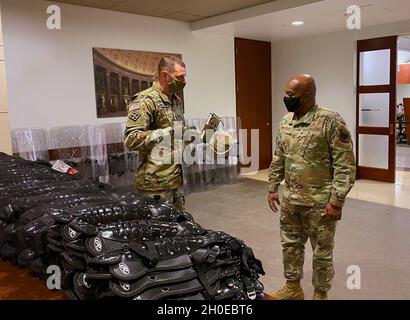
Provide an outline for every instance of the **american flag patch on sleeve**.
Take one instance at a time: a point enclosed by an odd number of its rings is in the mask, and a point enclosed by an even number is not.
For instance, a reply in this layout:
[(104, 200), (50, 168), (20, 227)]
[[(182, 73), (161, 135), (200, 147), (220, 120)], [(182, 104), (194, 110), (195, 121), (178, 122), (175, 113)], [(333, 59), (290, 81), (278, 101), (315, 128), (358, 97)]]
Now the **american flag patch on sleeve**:
[(136, 103), (135, 103), (131, 105), (129, 111), (135, 110), (139, 110), (140, 109), (140, 105)]

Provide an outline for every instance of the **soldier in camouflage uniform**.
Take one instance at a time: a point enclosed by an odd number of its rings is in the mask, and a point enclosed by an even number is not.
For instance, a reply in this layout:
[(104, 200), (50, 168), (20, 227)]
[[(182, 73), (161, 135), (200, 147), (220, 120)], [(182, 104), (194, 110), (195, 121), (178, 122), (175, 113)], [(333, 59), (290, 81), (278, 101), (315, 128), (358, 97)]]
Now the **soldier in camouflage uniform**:
[(153, 86), (133, 96), (127, 108), (128, 114), (127, 123), (125, 131), (125, 144), (131, 150), (139, 151), (140, 164), (135, 173), (135, 191), (151, 196), (158, 196), (162, 198), (168, 203), (175, 205), (179, 210), (184, 210), (183, 181), (181, 159), (184, 144), (180, 141), (174, 141), (173, 136), (185, 125), (181, 100), (175, 93), (182, 91), (185, 85), (185, 64), (178, 57), (168, 56), (160, 61), (158, 68), (158, 82), (154, 82)]
[(354, 184), (356, 169), (351, 137), (345, 122), (339, 114), (316, 105), (316, 87), (314, 79), (307, 74), (290, 79), (286, 87), (285, 104), (289, 112), (280, 122), (277, 134), (275, 153), (269, 171), (269, 205), (273, 212), (279, 212), (276, 204), (280, 204), (278, 190), (280, 183), (285, 182), (280, 217), (280, 232), (283, 255), (284, 275), (287, 281), (284, 287), (278, 291), (267, 296), (267, 300), (296, 299), (304, 299), (304, 294), (300, 284), (303, 274), (304, 252), (305, 245), (309, 237), (313, 251), (313, 277), (312, 282), (315, 289), (313, 299), (327, 299), (327, 293), (330, 289), (334, 275), (333, 258), (334, 238), (337, 221), (341, 219), (342, 209), (346, 196)]

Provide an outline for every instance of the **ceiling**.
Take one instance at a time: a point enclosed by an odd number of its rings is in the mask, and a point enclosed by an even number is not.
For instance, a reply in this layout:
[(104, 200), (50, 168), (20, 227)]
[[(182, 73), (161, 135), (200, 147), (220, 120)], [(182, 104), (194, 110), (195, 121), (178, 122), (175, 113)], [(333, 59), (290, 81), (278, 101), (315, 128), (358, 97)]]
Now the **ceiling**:
[[(215, 33), (246, 38), (274, 41), (285, 39), (346, 30), (346, 8), (354, 3), (362, 8), (362, 27), (386, 24), (405, 20), (409, 20), (410, 0), (272, 0), (122, 0), (54, 0), (59, 2), (158, 17), (190, 22), (192, 30), (204, 30)], [(299, 27), (292, 26), (291, 21), (302, 20), (306, 23)], [(407, 49), (410, 45), (404, 40)]]
[[(240, 37), (264, 40), (278, 40), (296, 37), (300, 37), (323, 33), (347, 30), (346, 25), (347, 18), (345, 14), (347, 7), (353, 3), (360, 6), (362, 11), (362, 27), (391, 23), (405, 20), (409, 20), (410, 4), (409, 0), (326, 0), (294, 8), (262, 15), (229, 23), (206, 29), (212, 32), (230, 34)], [(291, 22), (296, 20), (302, 20), (306, 23), (300, 27), (291, 26)]]
[(274, 1), (270, 0), (147, 0), (144, 1), (140, 0), (56, 0), (53, 2), (59, 2), (71, 4), (98, 8), (144, 15), (159, 17), (191, 22), (200, 20), (242, 9)]

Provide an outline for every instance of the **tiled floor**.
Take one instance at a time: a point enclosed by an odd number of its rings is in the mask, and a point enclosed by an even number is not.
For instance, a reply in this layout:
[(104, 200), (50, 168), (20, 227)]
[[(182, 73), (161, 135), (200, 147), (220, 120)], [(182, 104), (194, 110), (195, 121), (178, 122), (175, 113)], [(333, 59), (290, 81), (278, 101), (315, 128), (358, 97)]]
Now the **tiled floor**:
[[(338, 224), (335, 243), (335, 263), (336, 275), (333, 288), (330, 294), (330, 299), (410, 299), (410, 232), (410, 210), (372, 203), (351, 198), (346, 201), (342, 220)], [(266, 191), (268, 183), (249, 179), (243, 179), (242, 183), (218, 187), (210, 191), (192, 194), (187, 197), (187, 211), (191, 212), (197, 222), (201, 223), (204, 227), (216, 230), (222, 230), (245, 241), (254, 250), (256, 257), (262, 261), (266, 274), (262, 279), (267, 293), (279, 288), (284, 283), (283, 276), (282, 257), (279, 230), (279, 217), (271, 212), (268, 207)], [(305, 276), (302, 282), (307, 299), (311, 299), (312, 293), (311, 277), (312, 273), (312, 251), (309, 244), (306, 244)], [(361, 285), (360, 290), (352, 290), (346, 285), (350, 275), (349, 269), (352, 265), (356, 267), (355, 275), (360, 269)]]
[(402, 171), (396, 171), (396, 183), (387, 183), (364, 180), (357, 180), (355, 184), (348, 197), (356, 199), (382, 204), (403, 208), (410, 209), (410, 172)]
[[(402, 168), (408, 168), (408, 171), (397, 171), (397, 182), (393, 184), (362, 180), (357, 180), (349, 195), (350, 200), (346, 202), (344, 217), (338, 228), (335, 252), (336, 277), (331, 295), (332, 299), (410, 299), (410, 258), (408, 248), (410, 244), (409, 232), (410, 222), (410, 205), (410, 147), (397, 147), (397, 164)], [(187, 210), (192, 213), (197, 221), (206, 227), (217, 230), (223, 230), (242, 239), (253, 248), (258, 258), (262, 260), (266, 273), (262, 280), (268, 293), (283, 284), (280, 242), (278, 228), (278, 218), (269, 211), (266, 201), (268, 170), (263, 170), (256, 173), (244, 176), (242, 183), (219, 187), (211, 191), (192, 194), (187, 197)], [(18, 269), (7, 262), (0, 262), (0, 299), (65, 299), (64, 294), (47, 290), (43, 282), (32, 276), (28, 269)], [(346, 288), (347, 268), (352, 265), (360, 266), (362, 274), (362, 289), (353, 291)], [(308, 299), (312, 291), (310, 282), (311, 272), (311, 250), (307, 247), (306, 256), (306, 275), (303, 283)]]
[[(366, 201), (403, 208), (410, 209), (410, 172), (406, 171), (396, 171), (396, 184), (371, 181), (367, 180), (357, 180), (354, 186), (348, 196), (349, 197), (354, 199)], [(268, 179), (268, 170), (263, 170), (251, 175), (242, 176), (245, 178), (257, 180), (266, 182)]]
[[(360, 192), (361, 197), (377, 197), (377, 193), (386, 192), (386, 184), (358, 181), (352, 193), (352, 197), (346, 201), (342, 220), (338, 225), (336, 236), (335, 258), (336, 277), (330, 299), (410, 299), (410, 238), (408, 230), (410, 229), (410, 210), (354, 199), (355, 191), (368, 189), (367, 193)], [(241, 183), (225, 186), (217, 187), (210, 191), (191, 194), (187, 197), (187, 211), (192, 213), (196, 221), (207, 228), (225, 231), (243, 240), (254, 249), (255, 254), (263, 263), (266, 274), (262, 279), (267, 293), (277, 289), (283, 284), (282, 258), (279, 233), (278, 217), (270, 211), (266, 202), (267, 185), (266, 181), (267, 173), (259, 173), (253, 176), (265, 182), (254, 179), (241, 179)], [(64, 294), (48, 291), (43, 282), (32, 275), (28, 268), (16, 268), (8, 262), (0, 262), (0, 299), (64, 299)], [(308, 299), (312, 296), (311, 274), (312, 252), (307, 244), (306, 249), (305, 276), (302, 282)], [(351, 290), (346, 287), (349, 266), (359, 266), (361, 273), (361, 290)], [(405, 190), (410, 188), (409, 172), (403, 174), (402, 184), (396, 185), (397, 193), (402, 194), (404, 199)], [(388, 198), (386, 202), (397, 201)]]
[(397, 145), (396, 152), (396, 166), (399, 170), (410, 171), (410, 145)]

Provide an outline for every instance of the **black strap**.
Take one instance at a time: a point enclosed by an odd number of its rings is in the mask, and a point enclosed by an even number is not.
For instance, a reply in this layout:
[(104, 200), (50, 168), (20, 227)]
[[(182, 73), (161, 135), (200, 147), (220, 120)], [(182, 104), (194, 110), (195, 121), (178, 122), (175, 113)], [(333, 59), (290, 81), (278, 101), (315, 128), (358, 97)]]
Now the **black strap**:
[(197, 277), (197, 272), (192, 268), (185, 269), (174, 271), (164, 272), (152, 274), (147, 274), (135, 281), (129, 282), (125, 282), (116, 280), (110, 281), (109, 286), (110, 288), (116, 295), (127, 298), (134, 297), (148, 289), (155, 287), (161, 287), (168, 286), (173, 284), (192, 280)]
[(139, 295), (133, 298), (133, 300), (155, 300), (162, 299), (174, 296), (180, 296), (184, 294), (197, 293), (201, 290), (201, 284), (195, 279), (186, 282), (170, 285), (171, 286), (156, 287), (149, 290), (145, 291)]
[(244, 284), (248, 298), (252, 300), (255, 300), (256, 298), (256, 292), (254, 284), (252, 283), (248, 277), (244, 276), (242, 276), (242, 280)]
[(211, 285), (206, 277), (206, 269), (204, 265), (196, 265), (195, 268), (197, 272), (199, 281), (201, 283), (205, 290), (204, 294), (206, 300), (211, 300), (214, 296), (214, 291)]
[(219, 246), (213, 246), (211, 249), (209, 254), (206, 260), (207, 262), (211, 264), (211, 263), (215, 262), (215, 261), (217, 257), (220, 252), (221, 251)]
[[(146, 242), (142, 244), (140, 244), (135, 242), (129, 244), (129, 248), (133, 251), (147, 260), (148, 260), (151, 267), (155, 266), (158, 263), (159, 259), (159, 255), (154, 242)], [(142, 247), (145, 246), (145, 248)]]
[[(243, 250), (242, 256), (242, 260), (244, 267), (245, 270), (249, 272), (255, 271), (255, 266), (257, 272), (263, 275), (265, 275), (265, 274), (261, 261), (255, 258), (253, 251), (251, 248), (248, 247)], [(251, 263), (251, 266), (248, 265)]]
[(242, 247), (238, 240), (234, 239), (231, 239), (229, 242), (229, 244), (233, 250), (234, 252), (241, 251)]

